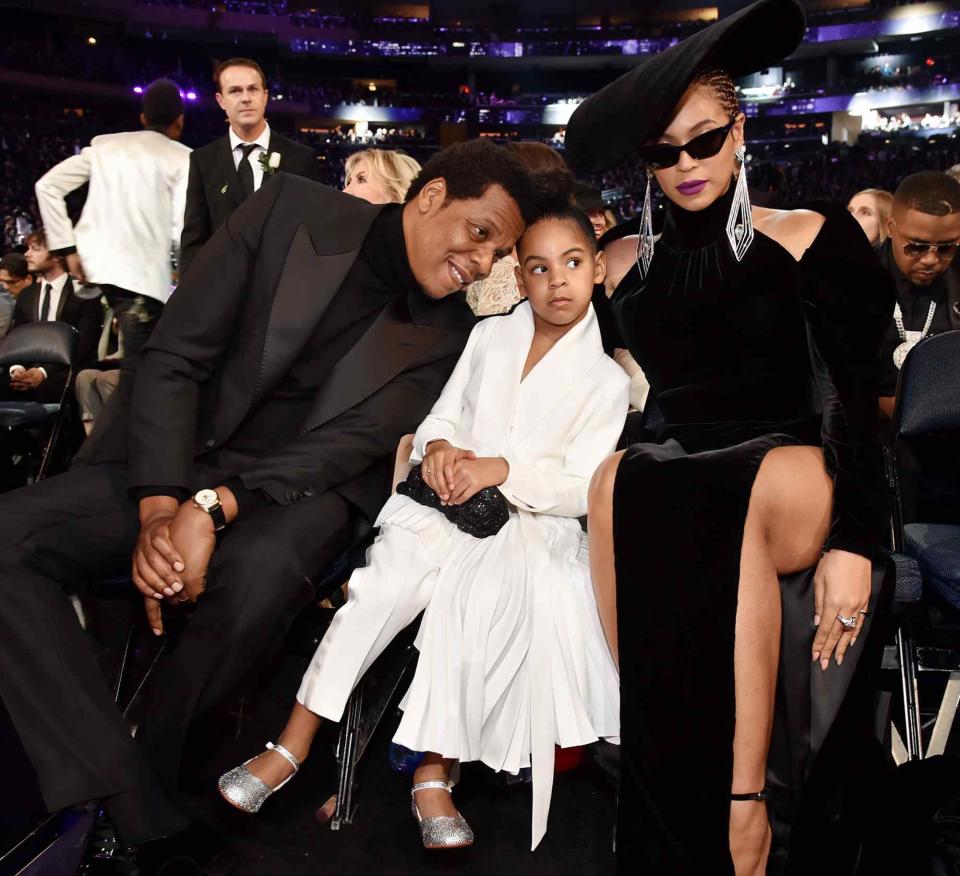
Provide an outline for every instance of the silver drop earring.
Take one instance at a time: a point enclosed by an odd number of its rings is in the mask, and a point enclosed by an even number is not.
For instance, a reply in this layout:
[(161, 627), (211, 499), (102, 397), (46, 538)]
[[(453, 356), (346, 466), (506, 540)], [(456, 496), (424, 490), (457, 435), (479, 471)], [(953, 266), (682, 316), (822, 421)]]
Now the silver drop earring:
[(640, 223), (636, 260), (641, 279), (645, 279), (648, 274), (654, 251), (654, 238), (652, 222), (652, 203), (651, 194), (652, 174), (648, 168), (647, 172), (647, 182)]
[(735, 152), (735, 156), (740, 163), (740, 171), (736, 182), (735, 191), (726, 226), (726, 234), (732, 251), (738, 262), (742, 261), (754, 238), (754, 231), (746, 177), (746, 150), (745, 145), (741, 145)]

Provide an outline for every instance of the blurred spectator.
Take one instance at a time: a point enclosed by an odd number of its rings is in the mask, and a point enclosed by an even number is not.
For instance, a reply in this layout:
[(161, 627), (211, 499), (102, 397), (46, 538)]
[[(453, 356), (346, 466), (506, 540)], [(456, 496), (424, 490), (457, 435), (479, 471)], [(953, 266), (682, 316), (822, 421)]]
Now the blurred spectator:
[(893, 197), (888, 191), (870, 188), (859, 192), (852, 197), (848, 204), (848, 210), (862, 227), (871, 244), (876, 247), (885, 242), (889, 234), (888, 223), (892, 208)]
[(960, 244), (960, 184), (945, 173), (925, 171), (908, 176), (896, 190), (889, 224), (890, 236), (880, 250), (880, 258), (896, 282), (897, 303), (888, 335), (881, 352), (880, 408), (887, 417), (892, 416), (899, 370), (910, 349), (926, 336), (960, 328), (960, 281), (956, 272), (949, 269)]
[(342, 191), (376, 204), (382, 204), (394, 202), (403, 203), (410, 184), (419, 174), (421, 167), (417, 161), (401, 152), (389, 150), (369, 149), (352, 154), (345, 163), (345, 183)]
[(80, 417), (85, 433), (89, 436), (108, 399), (113, 395), (119, 383), (119, 366), (123, 354), (119, 323), (115, 316), (112, 308), (108, 308), (104, 319), (104, 323), (98, 347), (96, 367), (84, 369), (78, 373), (75, 382), (75, 391), (80, 413)]
[(610, 208), (604, 210), (604, 233), (617, 226), (618, 222), (614, 213)]
[(959, 182), (960, 182), (960, 163), (952, 166), (945, 171), (950, 177)]
[(266, 177), (278, 171), (318, 178), (319, 171), (314, 150), (294, 142), (271, 130), (265, 116), (269, 95), (263, 70), (255, 61), (245, 58), (232, 58), (220, 64), (214, 72), (217, 103), (226, 115), (230, 127), (226, 135), (198, 149), (191, 155), (188, 187), (180, 248), (180, 275), (184, 275), (201, 247), (244, 200), (258, 190)]
[(606, 232), (606, 211), (600, 189), (588, 182), (578, 181), (574, 189), (574, 200), (576, 204), (589, 218), (597, 240)]
[[(23, 289), (17, 297), (14, 310), (11, 331), (24, 324), (51, 321), (62, 321), (74, 326), (79, 331), (74, 362), (75, 367), (84, 367), (93, 361), (102, 321), (102, 309), (99, 302), (79, 298), (75, 295), (73, 279), (67, 274), (62, 256), (51, 253), (43, 230), (28, 234), (26, 259), (29, 271), (37, 275), (37, 281)], [(0, 396), (7, 399), (26, 400), (55, 403), (59, 401), (65, 387), (69, 371), (67, 366), (46, 366), (33, 362), (12, 364), (6, 373), (0, 374)]]
[[(89, 146), (52, 168), (36, 183), (36, 193), (53, 252), (64, 256), (71, 275), (94, 286), (93, 302), (102, 318), (99, 300), (102, 289), (121, 324), (126, 345), (120, 380), (130, 387), (136, 363), (170, 294), (172, 278), (171, 254), (179, 242), (184, 205), (190, 149), (178, 142), (184, 127), (184, 109), (178, 86), (170, 80), (157, 80), (144, 92), (140, 120), (144, 130), (95, 137)], [(90, 187), (79, 222), (74, 227), (68, 216), (65, 197), (86, 183)]]
[(18, 253), (10, 253), (0, 258), (0, 341), (4, 338), (11, 327), (16, 301), (20, 293), (33, 283), (33, 278), (28, 269), (26, 257)]

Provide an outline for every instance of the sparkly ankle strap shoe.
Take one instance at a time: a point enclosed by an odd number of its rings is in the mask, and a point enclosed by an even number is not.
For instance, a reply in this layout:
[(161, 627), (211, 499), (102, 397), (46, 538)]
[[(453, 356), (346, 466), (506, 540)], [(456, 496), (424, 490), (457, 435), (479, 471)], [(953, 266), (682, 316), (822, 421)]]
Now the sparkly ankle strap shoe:
[(413, 785), (411, 792), (411, 808), (420, 830), (423, 847), (427, 849), (448, 849), (465, 847), (473, 844), (474, 840), (473, 832), (462, 815), (422, 817), (416, 804), (415, 795), (417, 791), (428, 789), (442, 789), (452, 794), (452, 784), (441, 781), (429, 781)]
[(254, 814), (258, 812), (268, 797), (277, 792), (291, 780), (299, 770), (300, 762), (294, 755), (281, 745), (268, 742), (265, 749), (276, 752), (287, 760), (293, 768), (293, 773), (273, 789), (250, 772), (247, 766), (253, 758), (221, 776), (218, 782), (219, 792), (226, 802), (245, 813)]

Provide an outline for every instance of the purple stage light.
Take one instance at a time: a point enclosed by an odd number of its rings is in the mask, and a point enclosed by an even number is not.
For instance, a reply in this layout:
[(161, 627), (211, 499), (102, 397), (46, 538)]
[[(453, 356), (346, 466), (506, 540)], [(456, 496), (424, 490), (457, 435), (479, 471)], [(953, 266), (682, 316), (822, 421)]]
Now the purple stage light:
[(192, 101), (197, 100), (197, 94), (193, 91), (188, 91), (185, 96), (187, 100)]
[(143, 88), (143, 87), (138, 85), (133, 87), (133, 92), (137, 94), (142, 94), (144, 89)]

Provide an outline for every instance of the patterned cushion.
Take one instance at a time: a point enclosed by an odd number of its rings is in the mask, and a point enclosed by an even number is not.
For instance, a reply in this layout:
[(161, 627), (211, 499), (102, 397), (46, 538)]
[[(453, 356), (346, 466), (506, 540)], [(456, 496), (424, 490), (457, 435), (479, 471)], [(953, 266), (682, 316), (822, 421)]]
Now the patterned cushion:
[(922, 595), (922, 580), (919, 565), (915, 558), (902, 553), (893, 552), (889, 555), (895, 564), (896, 574), (894, 603), (904, 604), (920, 602)]
[(960, 611), (960, 525), (915, 523), (906, 525), (904, 529), (907, 549), (910, 554), (917, 559), (924, 582), (933, 589), (950, 605)]

